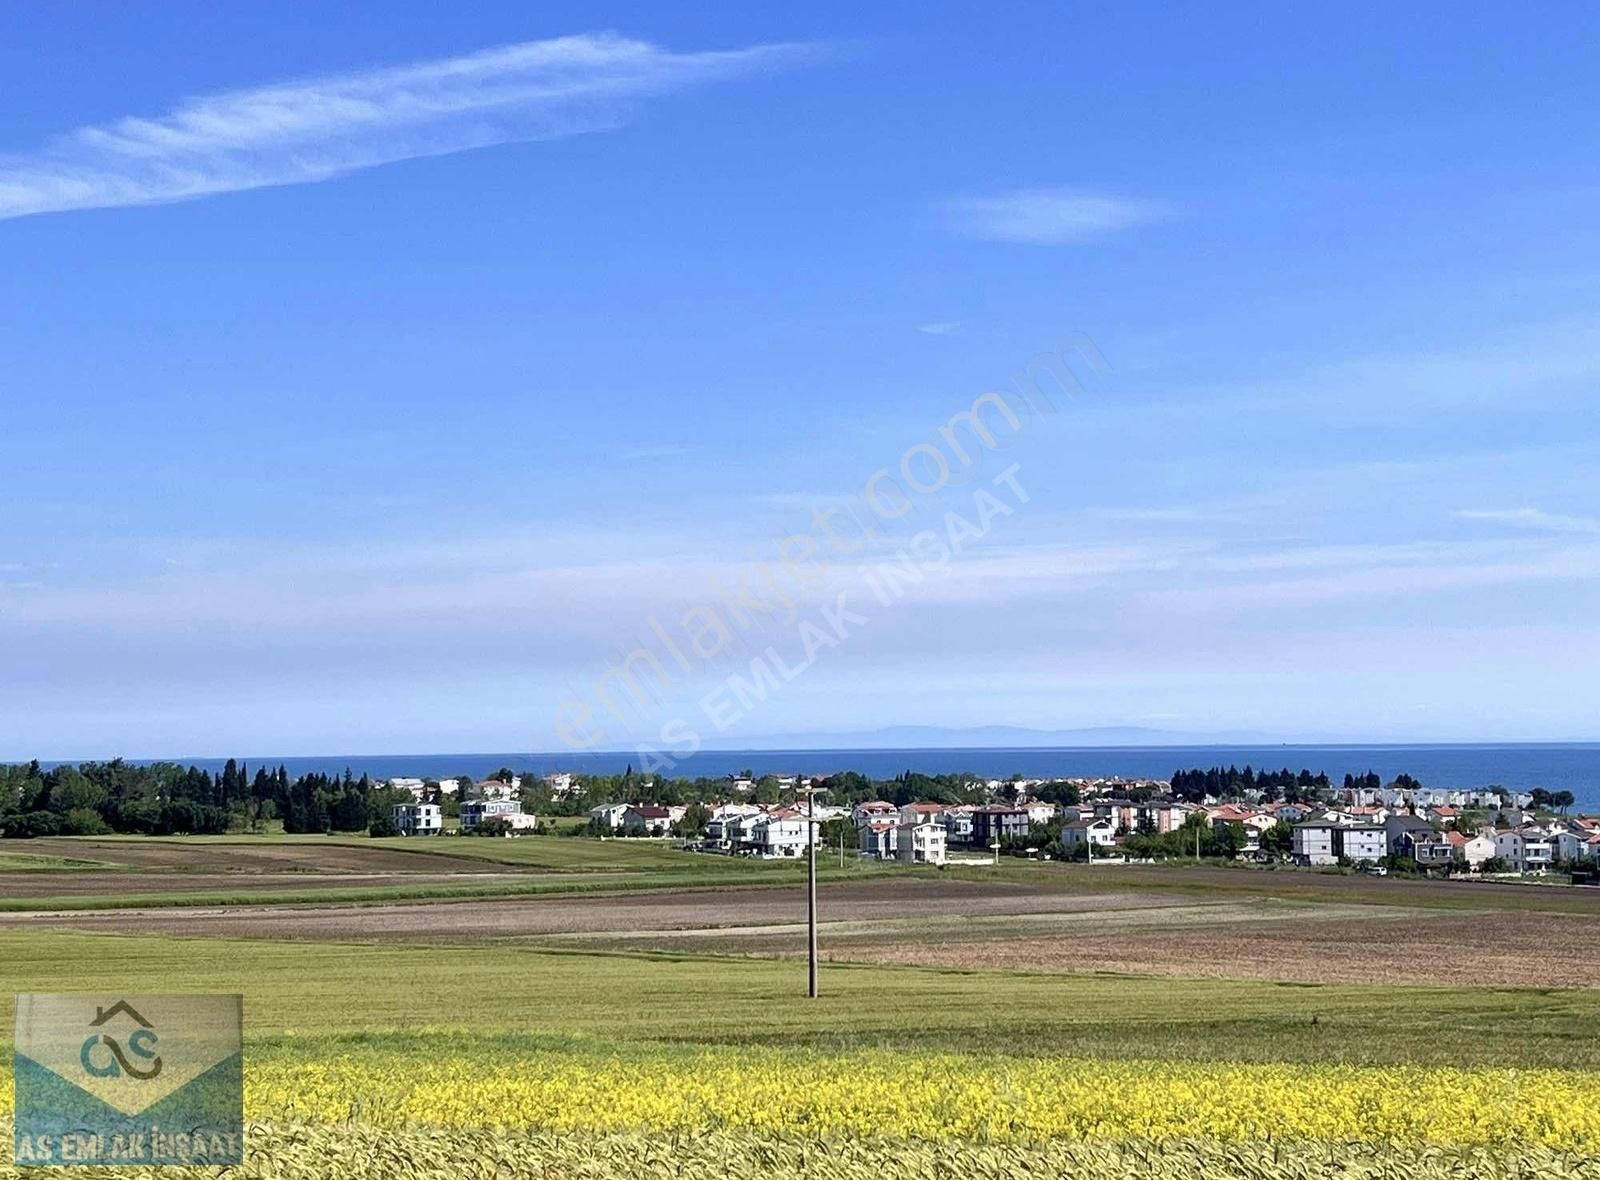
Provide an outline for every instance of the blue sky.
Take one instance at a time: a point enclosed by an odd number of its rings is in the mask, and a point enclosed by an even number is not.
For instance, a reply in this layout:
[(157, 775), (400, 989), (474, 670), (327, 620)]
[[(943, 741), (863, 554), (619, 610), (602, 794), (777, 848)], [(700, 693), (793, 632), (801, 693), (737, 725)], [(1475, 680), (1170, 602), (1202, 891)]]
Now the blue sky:
[[(1591, 739), (1600, 638), (1600, 477), (1596, 477), (1600, 262), (1593, 10), (1556, 4), (1532, 18), (1487, 5), (1242, 6), (1184, 13), (1167, 6), (812, 6), (789, 12), (707, 5), (162, 5), (15, 6), (0, 17), (0, 418), (10, 493), (0, 503), (0, 756), (264, 754), (558, 748), (558, 713), (653, 632), (762, 561), (988, 390), (1009, 390), (1032, 357), (1088, 339), (1106, 366), (1073, 360), (1083, 388), (878, 535), (860, 561), (888, 560), (1013, 463), (1029, 495), (975, 543), (716, 735), (717, 740), (898, 725), (1132, 726), (1351, 740)], [(765, 619), (604, 727), (607, 746), (655, 745), (667, 719), (706, 729), (706, 694), (794, 635), (790, 623)], [(846, 562), (795, 593), (796, 610), (816, 610), (858, 585)]]

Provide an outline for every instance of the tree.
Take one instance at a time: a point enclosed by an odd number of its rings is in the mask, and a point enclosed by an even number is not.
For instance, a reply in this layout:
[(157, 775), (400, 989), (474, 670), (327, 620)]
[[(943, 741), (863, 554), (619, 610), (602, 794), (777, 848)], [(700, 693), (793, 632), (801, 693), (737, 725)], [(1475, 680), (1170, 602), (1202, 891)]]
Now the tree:
[(842, 840), (846, 847), (851, 847), (856, 843), (857, 830), (855, 825), (849, 818), (836, 818), (824, 822), (820, 825), (818, 840), (821, 848), (837, 848)]
[(1260, 846), (1263, 851), (1279, 856), (1287, 856), (1292, 852), (1293, 842), (1293, 832), (1292, 825), (1281, 820), (1262, 833), (1260, 839)]
[(704, 834), (711, 818), (711, 812), (698, 801), (689, 805), (677, 826), (680, 835), (686, 837), (697, 837)]
[(61, 831), (62, 835), (102, 835), (112, 831), (98, 811), (89, 807), (77, 807), (68, 810), (62, 818)]

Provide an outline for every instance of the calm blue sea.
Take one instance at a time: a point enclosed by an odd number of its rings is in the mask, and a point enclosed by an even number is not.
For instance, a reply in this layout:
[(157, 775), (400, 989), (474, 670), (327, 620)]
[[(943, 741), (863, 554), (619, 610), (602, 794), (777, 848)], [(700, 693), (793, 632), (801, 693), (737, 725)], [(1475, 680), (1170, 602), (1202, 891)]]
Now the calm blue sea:
[[(1228, 765), (1324, 771), (1337, 782), (1347, 773), (1374, 771), (1387, 780), (1404, 771), (1428, 786), (1465, 788), (1498, 785), (1521, 791), (1538, 787), (1572, 790), (1583, 808), (1600, 811), (1600, 743), (1587, 744), (1238, 746), (1152, 747), (705, 751), (679, 763), (672, 775), (717, 777), (748, 768), (756, 772), (820, 774), (852, 769), (874, 778), (890, 778), (906, 769), (927, 773), (966, 771), (986, 777), (1112, 776), (1168, 779), (1176, 769)], [(637, 753), (537, 754), (363, 755), (248, 759), (249, 766), (285, 764), (292, 776), (313, 771), (367, 773), (376, 778), (485, 775), (504, 765), (518, 771), (549, 772), (621, 773), (629, 764), (640, 765)], [(219, 771), (224, 762), (213, 759), (174, 759)]]

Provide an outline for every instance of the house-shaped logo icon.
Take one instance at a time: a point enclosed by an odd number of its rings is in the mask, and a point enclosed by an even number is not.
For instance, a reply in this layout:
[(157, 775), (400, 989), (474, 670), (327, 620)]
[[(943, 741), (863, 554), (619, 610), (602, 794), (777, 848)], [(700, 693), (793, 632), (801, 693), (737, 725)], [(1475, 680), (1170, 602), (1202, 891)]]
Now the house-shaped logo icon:
[(139, 1081), (152, 1081), (161, 1074), (163, 1062), (157, 1051), (158, 1038), (153, 1025), (124, 999), (108, 1007), (96, 1007), (96, 1017), (88, 1023), (91, 1029), (101, 1029), (120, 1016), (125, 1018), (117, 1024), (133, 1026), (124, 1039), (114, 1036), (110, 1030), (90, 1034), (80, 1047), (80, 1064), (88, 1077), (107, 1078), (123, 1075)]

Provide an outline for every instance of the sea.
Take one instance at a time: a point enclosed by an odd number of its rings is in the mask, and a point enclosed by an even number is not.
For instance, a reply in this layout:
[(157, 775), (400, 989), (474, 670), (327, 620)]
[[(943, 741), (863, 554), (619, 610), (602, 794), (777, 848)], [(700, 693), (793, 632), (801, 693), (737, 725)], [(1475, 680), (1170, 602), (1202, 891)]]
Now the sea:
[[(751, 750), (705, 750), (677, 761), (667, 773), (677, 778), (718, 777), (741, 772), (820, 775), (851, 769), (874, 779), (889, 779), (907, 770), (925, 773), (969, 772), (987, 778), (1110, 777), (1168, 779), (1178, 769), (1230, 766), (1325, 772), (1337, 784), (1348, 774), (1375, 772), (1387, 781), (1404, 772), (1430, 787), (1463, 788), (1498, 786), (1519, 791), (1541, 788), (1573, 791), (1580, 809), (1600, 812), (1600, 743), (1551, 744), (1545, 743), (1436, 745), (1241, 745), (975, 748)], [(245, 759), (248, 767), (285, 765), (291, 776), (312, 772), (368, 774), (374, 778), (472, 776), (481, 778), (504, 766), (519, 772), (620, 774), (628, 767), (643, 769), (637, 751), (570, 753), (502, 753), (338, 755), (311, 757), (262, 757)], [(177, 762), (219, 771), (226, 760), (173, 758)]]

